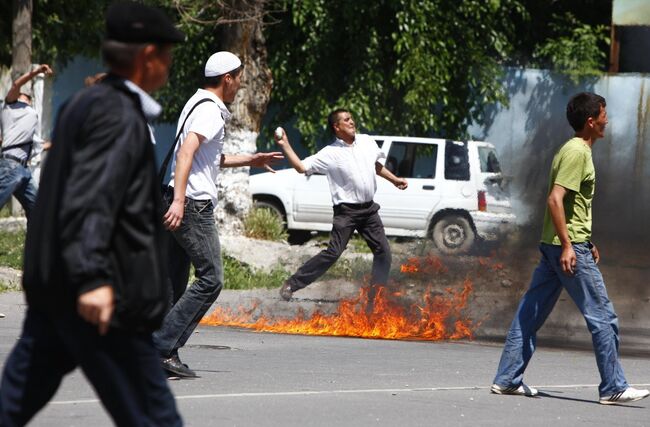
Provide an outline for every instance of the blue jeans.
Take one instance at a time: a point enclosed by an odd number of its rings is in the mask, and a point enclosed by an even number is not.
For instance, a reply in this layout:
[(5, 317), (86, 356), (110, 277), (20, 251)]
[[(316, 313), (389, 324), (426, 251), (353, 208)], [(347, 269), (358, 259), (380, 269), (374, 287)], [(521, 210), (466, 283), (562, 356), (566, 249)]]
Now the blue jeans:
[[(164, 358), (176, 353), (186, 342), (204, 315), (217, 298), (223, 287), (223, 272), (219, 238), (213, 213), (213, 205), (211, 201), (197, 200), (186, 198), (183, 220), (179, 228), (173, 232), (173, 238), (168, 239), (168, 265), (172, 298), (169, 310), (160, 329), (154, 333), (154, 344)], [(196, 279), (188, 289), (187, 285), (190, 263), (194, 266)], [(164, 196), (167, 206), (169, 206), (174, 194), (168, 190)]]
[(564, 287), (583, 315), (592, 336), (592, 342), (601, 379), (599, 390), (600, 396), (607, 396), (624, 390), (628, 387), (619, 358), (618, 320), (612, 304), (608, 297), (602, 276), (593, 259), (588, 243), (573, 244), (577, 259), (575, 274), (569, 277), (563, 273), (560, 264), (561, 246), (541, 244), (540, 249), (542, 256), (541, 261), (534, 272), (530, 286), (521, 301), (507, 336), (494, 383), (503, 387), (518, 386), (523, 382), (523, 374), (535, 350), (536, 344), (536, 333), (543, 324), (553, 308)]
[(0, 207), (5, 205), (14, 194), (22, 206), (28, 219), (36, 200), (37, 190), (37, 185), (31, 174), (30, 170), (13, 159), (0, 158)]

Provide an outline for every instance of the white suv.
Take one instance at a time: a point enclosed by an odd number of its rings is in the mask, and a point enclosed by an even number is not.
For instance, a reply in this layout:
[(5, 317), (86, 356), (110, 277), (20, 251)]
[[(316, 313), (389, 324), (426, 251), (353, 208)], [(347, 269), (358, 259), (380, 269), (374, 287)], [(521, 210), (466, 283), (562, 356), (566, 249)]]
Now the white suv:
[[(398, 176), (406, 178), (409, 184), (407, 190), (399, 190), (387, 181), (377, 176), (378, 187), (374, 200), (381, 206), (380, 213), (387, 236), (431, 237), (440, 250), (447, 253), (461, 253), (467, 251), (477, 239), (491, 240), (497, 237), (499, 230), (515, 221), (508, 195), (504, 190), (500, 167), (494, 146), (486, 142), (474, 141), (462, 142), (440, 139), (390, 136), (372, 136), (386, 155), (385, 166)], [(327, 178), (323, 175), (303, 176), (291, 168), (274, 173), (263, 173), (250, 176), (250, 190), (257, 206), (270, 208), (283, 218), (290, 233), (295, 234), (306, 231), (330, 231), (332, 226), (332, 203)]]

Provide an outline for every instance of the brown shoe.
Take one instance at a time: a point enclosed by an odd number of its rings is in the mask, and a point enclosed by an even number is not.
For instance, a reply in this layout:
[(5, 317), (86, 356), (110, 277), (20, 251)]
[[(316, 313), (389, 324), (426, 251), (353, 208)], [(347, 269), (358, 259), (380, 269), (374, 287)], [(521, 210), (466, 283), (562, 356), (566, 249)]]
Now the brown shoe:
[(292, 297), (293, 292), (289, 283), (285, 282), (280, 288), (279, 293), (281, 298), (285, 301), (290, 301)]

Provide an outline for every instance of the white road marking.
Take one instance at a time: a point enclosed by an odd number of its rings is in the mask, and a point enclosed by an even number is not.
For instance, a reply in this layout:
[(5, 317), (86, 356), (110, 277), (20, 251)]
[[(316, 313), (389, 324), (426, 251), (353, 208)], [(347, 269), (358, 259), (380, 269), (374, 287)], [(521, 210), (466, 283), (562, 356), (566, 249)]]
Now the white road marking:
[[(469, 386), (465, 387), (438, 387), (416, 388), (376, 389), (325, 390), (319, 391), (298, 391), (276, 392), (238, 393), (210, 394), (187, 395), (183, 396), (175, 396), (175, 400), (212, 399), (250, 397), (300, 396), (328, 395), (343, 394), (387, 393), (429, 392), (446, 391), (488, 390), (491, 386)], [(598, 388), (597, 384), (546, 385), (540, 385), (530, 384), (540, 390), (551, 389)], [(95, 403), (99, 403), (99, 399), (82, 399), (78, 400), (54, 401), (49, 403), (53, 405), (69, 405)], [(631, 386), (638, 387), (650, 387), (650, 383), (645, 384), (631, 384)]]

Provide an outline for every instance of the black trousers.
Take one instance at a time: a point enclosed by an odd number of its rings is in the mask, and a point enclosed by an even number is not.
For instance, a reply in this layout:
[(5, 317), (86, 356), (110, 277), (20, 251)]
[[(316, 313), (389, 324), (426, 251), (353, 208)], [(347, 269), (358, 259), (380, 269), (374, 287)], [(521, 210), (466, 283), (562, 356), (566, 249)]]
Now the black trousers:
[(111, 329), (106, 336), (99, 336), (96, 327), (84, 321), (74, 313), (66, 313), (55, 317), (30, 308), (25, 319), (22, 335), (7, 360), (0, 385), (0, 425), (6, 427), (23, 426), (50, 400), (57, 390), (64, 376), (79, 366), (92, 385), (115, 424), (119, 426), (181, 426), (182, 422), (160, 363), (160, 358), (151, 341), (151, 334), (141, 334)]
[(336, 262), (346, 247), (352, 234), (356, 230), (365, 240), (374, 255), (373, 259), (371, 285), (386, 284), (391, 264), (391, 251), (384, 230), (383, 224), (378, 213), (380, 206), (373, 202), (359, 204), (341, 204), (334, 206), (333, 226), (328, 247), (310, 259), (292, 276), (287, 280), (293, 291), (304, 288), (319, 278)]

